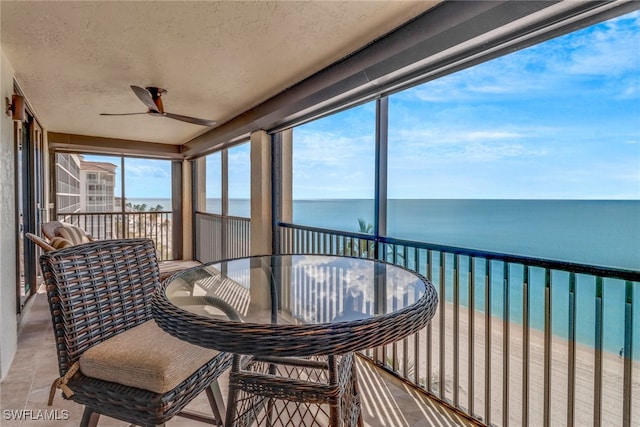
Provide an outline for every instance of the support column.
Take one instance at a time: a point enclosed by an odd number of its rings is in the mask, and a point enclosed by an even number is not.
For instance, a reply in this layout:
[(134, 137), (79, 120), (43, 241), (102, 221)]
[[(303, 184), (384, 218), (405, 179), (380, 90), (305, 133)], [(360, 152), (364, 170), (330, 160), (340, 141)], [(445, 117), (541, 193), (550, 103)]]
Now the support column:
[(206, 157), (201, 157), (192, 161), (192, 170), (191, 174), (193, 182), (193, 188), (192, 192), (194, 197), (193, 204), (194, 209), (202, 212), (206, 212)]
[(276, 254), (281, 254), (284, 250), (280, 246), (282, 242), (280, 237), (281, 229), (279, 223), (292, 223), (292, 142), (293, 132), (291, 128), (272, 135), (272, 224), (273, 229), (272, 238), (273, 243), (272, 252)]
[(271, 181), (271, 141), (270, 137), (266, 132), (261, 130), (252, 133), (250, 138), (251, 142), (251, 222), (250, 255), (262, 255), (271, 254), (272, 250), (272, 204)]
[(192, 163), (187, 160), (183, 160), (183, 171), (182, 192), (183, 202), (182, 209), (183, 213), (182, 218), (183, 222), (182, 237), (182, 255), (181, 259), (185, 259), (189, 260), (193, 258), (193, 246), (192, 242), (193, 230), (193, 212), (197, 205), (194, 204), (193, 195), (193, 180)]
[[(184, 229), (185, 197), (184, 191), (185, 181), (185, 162), (178, 160), (171, 161), (172, 189), (172, 218), (171, 243), (172, 252), (171, 257), (174, 259), (182, 259), (184, 252), (183, 233)], [(191, 182), (189, 176), (188, 181), (189, 187)], [(127, 194), (124, 190), (121, 194)], [(190, 200), (190, 192), (189, 194), (189, 202)]]
[(280, 221), (286, 223), (292, 223), (292, 170), (293, 166), (292, 161), (292, 152), (293, 130), (291, 128), (281, 132), (282, 137), (281, 142), (281, 198), (280, 202), (281, 206), (281, 213)]

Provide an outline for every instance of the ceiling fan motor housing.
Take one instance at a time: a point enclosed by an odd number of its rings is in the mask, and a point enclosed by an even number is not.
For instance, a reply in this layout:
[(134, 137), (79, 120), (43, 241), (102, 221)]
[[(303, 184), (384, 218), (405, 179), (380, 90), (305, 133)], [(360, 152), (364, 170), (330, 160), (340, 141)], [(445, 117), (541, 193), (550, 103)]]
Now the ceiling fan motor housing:
[[(161, 98), (162, 95), (167, 93), (167, 90), (162, 88), (154, 87), (146, 87), (147, 91), (148, 90), (152, 97), (153, 101), (155, 104), (157, 108), (157, 112), (162, 113), (164, 112), (163, 105)], [(150, 110), (151, 114), (155, 112)]]

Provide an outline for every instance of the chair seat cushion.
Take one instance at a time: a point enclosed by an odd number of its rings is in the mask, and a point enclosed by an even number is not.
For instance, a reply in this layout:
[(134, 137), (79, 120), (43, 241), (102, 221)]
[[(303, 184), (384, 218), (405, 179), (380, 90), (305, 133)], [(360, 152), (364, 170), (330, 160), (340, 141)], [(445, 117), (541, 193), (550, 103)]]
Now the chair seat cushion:
[(81, 372), (87, 376), (142, 389), (162, 394), (174, 388), (216, 356), (220, 352), (191, 344), (174, 337), (162, 330), (152, 319), (115, 336), (89, 349), (82, 354), (79, 360)]
[(76, 245), (90, 242), (90, 240), (85, 232), (81, 228), (71, 225), (64, 225), (57, 227), (54, 231), (57, 237), (61, 237), (69, 241), (74, 245)]

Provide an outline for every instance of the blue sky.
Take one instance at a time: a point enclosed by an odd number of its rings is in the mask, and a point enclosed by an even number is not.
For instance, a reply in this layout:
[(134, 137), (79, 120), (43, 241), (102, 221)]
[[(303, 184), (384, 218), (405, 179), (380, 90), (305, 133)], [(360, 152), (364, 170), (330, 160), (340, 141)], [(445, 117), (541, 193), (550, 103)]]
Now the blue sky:
[[(640, 14), (636, 12), (468, 69), (391, 96), (389, 104), (389, 170), (388, 193), (390, 198), (523, 198), (546, 199), (640, 199)], [(373, 194), (373, 125), (374, 107), (372, 103), (294, 129), (294, 198), (371, 198)]]
[[(640, 199), (640, 13), (635, 12), (500, 58), (393, 95), (389, 102), (389, 169), (388, 194), (392, 198)], [(372, 198), (374, 183), (374, 103), (370, 103), (294, 128), (294, 199), (341, 198)], [(170, 196), (170, 162), (126, 159), (127, 197), (161, 198)], [(249, 198), (249, 144), (244, 144), (229, 151), (229, 193), (232, 198)], [(209, 177), (208, 187), (219, 188), (219, 179)], [(218, 155), (208, 158), (209, 171), (219, 159)], [(218, 196), (220, 191), (207, 191), (209, 197)]]
[[(171, 161), (161, 160), (131, 158), (127, 157), (125, 160), (125, 168), (126, 174), (125, 188), (126, 194), (128, 199), (145, 198), (171, 198)], [(119, 157), (88, 155), (84, 155), (85, 160), (90, 161), (108, 162), (117, 165), (116, 174), (116, 181), (115, 196), (121, 196), (121, 161)], [(170, 206), (163, 206), (167, 208)]]

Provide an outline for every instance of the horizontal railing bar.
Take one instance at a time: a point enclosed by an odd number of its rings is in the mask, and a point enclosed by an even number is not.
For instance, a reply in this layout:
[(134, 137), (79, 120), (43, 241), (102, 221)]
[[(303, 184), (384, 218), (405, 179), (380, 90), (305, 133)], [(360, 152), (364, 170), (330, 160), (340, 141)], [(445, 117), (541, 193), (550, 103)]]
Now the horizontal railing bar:
[(471, 257), (484, 258), (488, 260), (495, 260), (544, 268), (552, 270), (560, 270), (572, 273), (584, 274), (640, 282), (640, 271), (629, 270), (611, 267), (596, 266), (571, 262), (560, 261), (487, 251), (436, 244), (425, 242), (420, 242), (381, 236), (375, 239), (373, 235), (362, 233), (327, 229), (283, 223), (278, 223), (279, 227), (298, 229), (313, 232), (334, 234), (354, 238), (359, 238), (391, 245), (398, 245), (409, 246), (424, 249), (450, 253), (456, 255), (466, 255)]
[(148, 214), (172, 214), (172, 211), (134, 211), (115, 211), (93, 212), (59, 212), (55, 215), (58, 217), (65, 216), (84, 216), (89, 217), (93, 216), (116, 215), (139, 215)]
[(211, 217), (220, 218), (244, 221), (250, 222), (250, 218), (249, 217), (245, 217), (228, 215), (223, 215), (215, 213), (205, 212), (199, 211), (195, 211), (195, 214), (200, 215)]
[(344, 231), (338, 230), (327, 229), (310, 226), (305, 226), (279, 222), (277, 225), (283, 228), (288, 228), (320, 233), (340, 235), (342, 237), (358, 238), (367, 240), (374, 241), (373, 235), (364, 233)]

